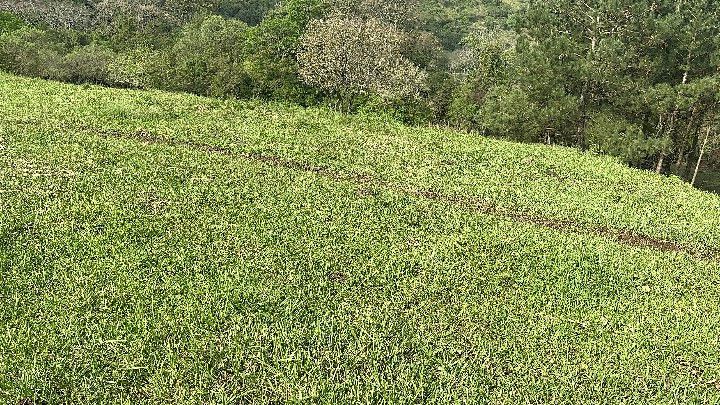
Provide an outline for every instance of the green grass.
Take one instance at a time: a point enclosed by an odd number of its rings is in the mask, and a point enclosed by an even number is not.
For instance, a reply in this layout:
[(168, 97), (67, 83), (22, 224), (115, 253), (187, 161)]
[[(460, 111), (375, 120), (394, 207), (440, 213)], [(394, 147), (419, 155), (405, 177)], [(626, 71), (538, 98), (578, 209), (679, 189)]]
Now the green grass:
[[(366, 117), (346, 117), (322, 110), (252, 102), (217, 101), (188, 95), (79, 87), (0, 75), (0, 402), (16, 403), (25, 397), (52, 403), (425, 402), (575, 402), (713, 403), (720, 401), (720, 266), (716, 256), (720, 235), (720, 196), (695, 190), (681, 181), (627, 168), (611, 159), (562, 148), (513, 144), (445, 130), (411, 128)], [(637, 246), (597, 232), (602, 228), (677, 245), (671, 251)], [(472, 209), (479, 201), (493, 210)]]

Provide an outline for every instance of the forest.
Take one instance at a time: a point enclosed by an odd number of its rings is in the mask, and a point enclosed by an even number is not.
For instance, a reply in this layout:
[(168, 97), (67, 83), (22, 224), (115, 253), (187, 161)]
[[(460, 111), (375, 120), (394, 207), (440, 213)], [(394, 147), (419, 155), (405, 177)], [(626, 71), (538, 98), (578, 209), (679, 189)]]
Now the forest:
[(80, 0), (70, 1), (0, 0), (0, 69), (16, 74), (75, 83), (100, 84), (113, 87), (171, 90), (221, 98), (273, 100), (306, 106), (324, 105), (346, 113), (382, 115), (414, 125), (446, 126), (513, 141), (561, 145), (613, 156), (632, 166), (679, 177), (708, 189), (720, 188), (717, 174), (720, 164), (720, 2), (715, 0), (676, 1), (660, 0), (527, 1), (523, 0)]

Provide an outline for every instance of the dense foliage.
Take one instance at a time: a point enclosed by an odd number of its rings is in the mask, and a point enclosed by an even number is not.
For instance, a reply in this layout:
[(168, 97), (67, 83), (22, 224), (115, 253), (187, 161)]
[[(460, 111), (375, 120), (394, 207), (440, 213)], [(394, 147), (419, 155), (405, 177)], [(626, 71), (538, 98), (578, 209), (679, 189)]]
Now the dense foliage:
[(176, 0), (1, 1), (0, 23), (0, 68), (19, 74), (73, 82), (177, 90), (220, 97), (276, 99), (306, 105), (327, 104), (346, 111), (370, 111), (392, 115), (408, 122), (446, 124), (488, 135), (520, 141), (567, 145), (613, 155), (632, 165), (666, 173), (676, 173), (691, 182), (699, 172), (719, 165), (720, 57), (720, 5), (717, 0), (701, 0), (688, 2), (638, 0), (577, 2), (566, 0), (535, 1), (481, 0)]
[[(324, 108), (301, 108), (285, 104), (205, 98), (184, 94), (71, 85), (0, 74), (0, 403), (403, 403), (623, 403), (717, 403), (720, 399), (720, 289), (720, 196), (699, 191), (681, 181), (626, 167), (612, 158), (569, 148), (518, 144), (449, 130), (407, 126), (369, 114), (341, 115)], [(665, 240), (675, 248), (640, 245), (637, 240)]]
[(312, 21), (301, 40), (301, 48), (298, 54), (299, 74), (305, 83), (329, 92), (343, 102), (343, 106), (350, 109), (351, 105), (346, 99), (368, 94), (386, 98), (399, 99), (406, 97), (417, 97), (425, 80), (420, 70), (401, 54), (402, 34), (391, 25), (372, 19), (364, 20), (339, 16), (332, 16), (326, 19)]

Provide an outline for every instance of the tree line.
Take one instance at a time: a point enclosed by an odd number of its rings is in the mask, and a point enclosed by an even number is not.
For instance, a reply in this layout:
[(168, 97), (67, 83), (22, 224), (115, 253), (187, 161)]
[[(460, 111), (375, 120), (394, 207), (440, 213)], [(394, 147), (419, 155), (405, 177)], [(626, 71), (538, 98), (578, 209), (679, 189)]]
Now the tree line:
[(720, 167), (720, 0), (542, 0), (79, 0), (72, 1), (0, 0), (0, 68), (14, 73), (77, 83), (97, 83), (111, 86), (165, 89), (218, 97), (274, 99), (306, 105), (328, 105), (344, 112), (386, 114), (413, 124), (435, 123), (518, 141), (565, 145), (615, 156), (629, 164), (663, 173), (674, 173), (694, 183), (699, 171)]

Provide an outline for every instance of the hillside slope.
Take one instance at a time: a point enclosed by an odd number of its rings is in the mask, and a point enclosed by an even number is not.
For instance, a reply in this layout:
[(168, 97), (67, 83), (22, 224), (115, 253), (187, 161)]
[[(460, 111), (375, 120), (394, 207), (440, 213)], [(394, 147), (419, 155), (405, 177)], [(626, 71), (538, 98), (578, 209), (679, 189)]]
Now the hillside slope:
[(407, 127), (370, 118), (341, 116), (325, 110), (201, 98), (187, 95), (72, 86), (0, 74), (0, 395), (3, 402), (31, 398), (57, 402), (185, 402), (290, 401), (445, 402), (452, 399), (515, 403), (521, 401), (720, 401), (720, 289), (720, 198), (673, 179), (627, 168), (611, 159), (561, 148), (508, 143), (445, 130)]

